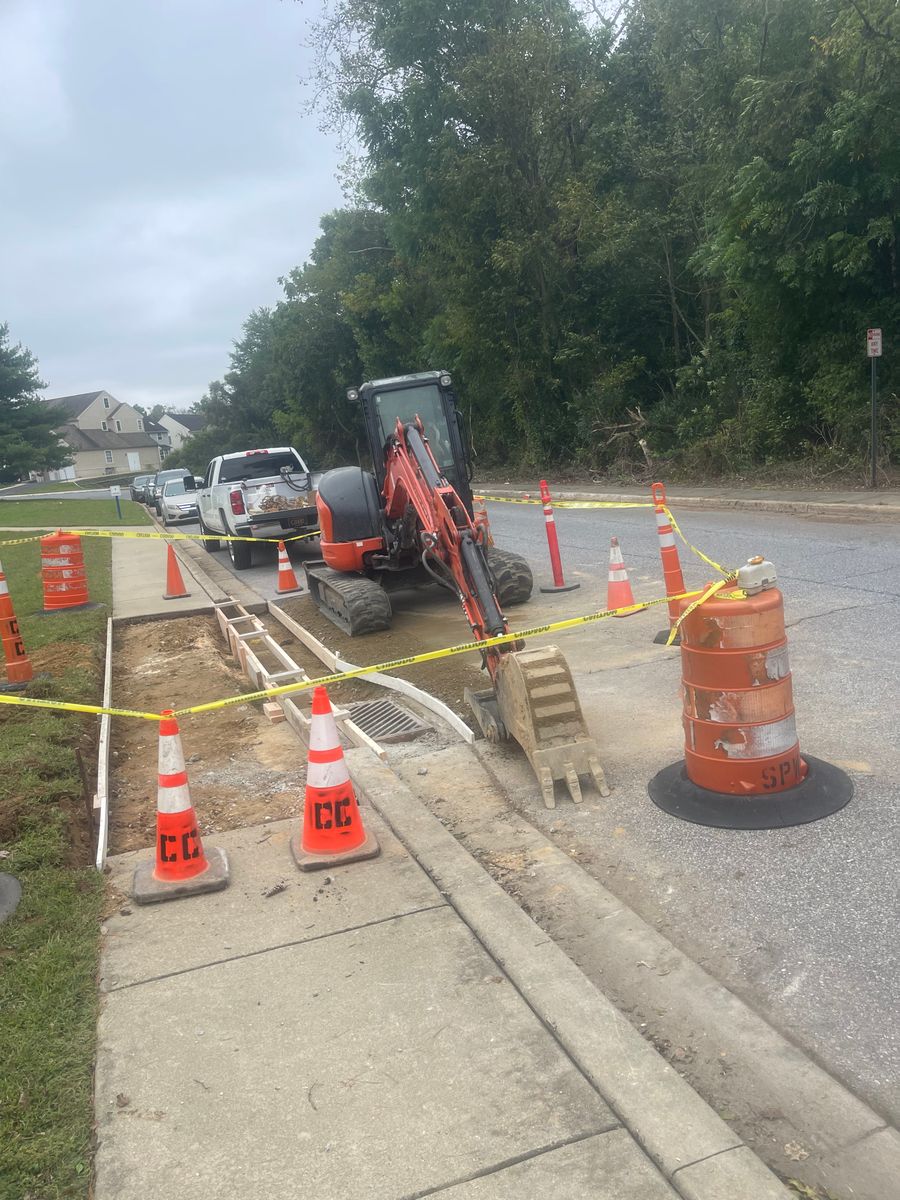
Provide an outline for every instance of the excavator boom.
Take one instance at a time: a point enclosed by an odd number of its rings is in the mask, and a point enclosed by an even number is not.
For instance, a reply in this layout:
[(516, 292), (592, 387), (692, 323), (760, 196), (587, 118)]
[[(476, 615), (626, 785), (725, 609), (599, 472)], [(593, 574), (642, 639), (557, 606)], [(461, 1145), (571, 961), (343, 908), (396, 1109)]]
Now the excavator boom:
[[(512, 644), (484, 649), (484, 664), (495, 686), (484, 692), (466, 691), (466, 697), (489, 741), (511, 737), (522, 746), (537, 776), (546, 807), (555, 808), (555, 780), (564, 780), (575, 804), (582, 800), (579, 776), (590, 773), (602, 795), (609, 795), (596, 744), (588, 733), (568, 665), (557, 646), (514, 648)], [(423, 555), (434, 554), (448, 567), (476, 641), (510, 632), (494, 591), (480, 534), (455, 490), (441, 474), (427, 441), (419, 417), (406, 424), (399, 419), (388, 450), (385, 488), (386, 516), (400, 519), (409, 504), (416, 510)]]

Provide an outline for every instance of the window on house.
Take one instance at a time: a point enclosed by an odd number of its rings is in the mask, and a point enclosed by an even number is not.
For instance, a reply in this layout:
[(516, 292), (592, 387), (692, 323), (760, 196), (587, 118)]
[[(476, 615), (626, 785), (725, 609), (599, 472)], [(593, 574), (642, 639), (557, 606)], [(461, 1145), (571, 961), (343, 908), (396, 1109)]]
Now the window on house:
[(122, 432), (122, 425), (121, 421), (117, 419), (115, 422), (117, 432)]
[(101, 429), (104, 431), (108, 431), (108, 422), (104, 420), (105, 421), (101, 421)]
[(138, 430), (140, 431), (144, 431), (144, 423), (142, 419), (138, 418), (137, 422)]
[(110, 405), (110, 401), (109, 397), (103, 397), (103, 405), (105, 409), (109, 409)]
[(105, 450), (105, 460), (107, 464), (113, 464), (113, 452), (110, 450)]

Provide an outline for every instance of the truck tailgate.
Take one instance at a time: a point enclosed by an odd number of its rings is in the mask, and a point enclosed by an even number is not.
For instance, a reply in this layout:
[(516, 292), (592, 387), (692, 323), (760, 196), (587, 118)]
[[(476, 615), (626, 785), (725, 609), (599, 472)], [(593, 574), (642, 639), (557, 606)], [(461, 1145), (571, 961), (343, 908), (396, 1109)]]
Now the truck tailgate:
[(282, 479), (254, 483), (244, 483), (243, 489), (246, 511), (249, 516), (258, 518), (263, 517), (275, 519), (283, 515), (289, 515), (293, 510), (316, 509), (316, 490), (299, 491), (292, 487)]

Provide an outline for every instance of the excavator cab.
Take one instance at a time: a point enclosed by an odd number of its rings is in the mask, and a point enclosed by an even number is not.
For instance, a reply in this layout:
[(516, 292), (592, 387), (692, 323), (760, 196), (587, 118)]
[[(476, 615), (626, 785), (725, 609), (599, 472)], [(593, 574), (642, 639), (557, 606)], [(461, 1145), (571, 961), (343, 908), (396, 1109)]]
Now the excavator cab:
[(458, 494), (471, 518), (473, 508), (470, 462), (465, 443), (462, 416), (458, 408), (450, 374), (433, 371), (368, 382), (348, 393), (351, 399), (358, 398), (361, 404), (378, 488), (383, 491), (385, 480), (386, 447), (395, 431), (398, 419), (404, 424), (411, 422), (418, 416), (422, 421), (428, 442), (439, 469)]

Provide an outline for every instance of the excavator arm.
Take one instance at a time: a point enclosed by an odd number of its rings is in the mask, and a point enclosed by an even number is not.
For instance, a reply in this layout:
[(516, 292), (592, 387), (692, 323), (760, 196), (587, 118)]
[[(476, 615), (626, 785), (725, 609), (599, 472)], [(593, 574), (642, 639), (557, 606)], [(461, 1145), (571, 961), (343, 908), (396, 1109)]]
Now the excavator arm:
[[(516, 644), (485, 648), (482, 659), (494, 685), (490, 690), (465, 693), (486, 736), (496, 742), (510, 735), (523, 747), (536, 773), (546, 807), (555, 808), (554, 781), (565, 780), (574, 802), (582, 800), (579, 775), (590, 773), (602, 795), (609, 795), (596, 744), (588, 733), (568, 666), (557, 646), (540, 646), (522, 649)], [(420, 417), (412, 421), (398, 421), (385, 449), (384, 513), (389, 523), (417, 539), (423, 565), (434, 574), (437, 567), (453, 583), (476, 642), (510, 631), (499, 604), (485, 553), (482, 533), (473, 523), (460, 497), (442, 474), (431, 451)]]
[[(386, 468), (384, 489), (385, 513), (388, 521), (403, 523), (411, 506), (416, 515), (416, 535), (423, 564), (429, 570), (429, 560), (436, 560), (453, 582), (475, 639), (479, 640), (508, 632), (508, 627), (495, 593), (482, 542), (483, 535), (474, 525), (461, 499), (440, 471), (430, 448), (421, 419), (417, 416), (414, 421), (404, 423), (400, 419), (386, 449)], [(487, 660), (493, 677), (497, 657), (496, 652)]]

